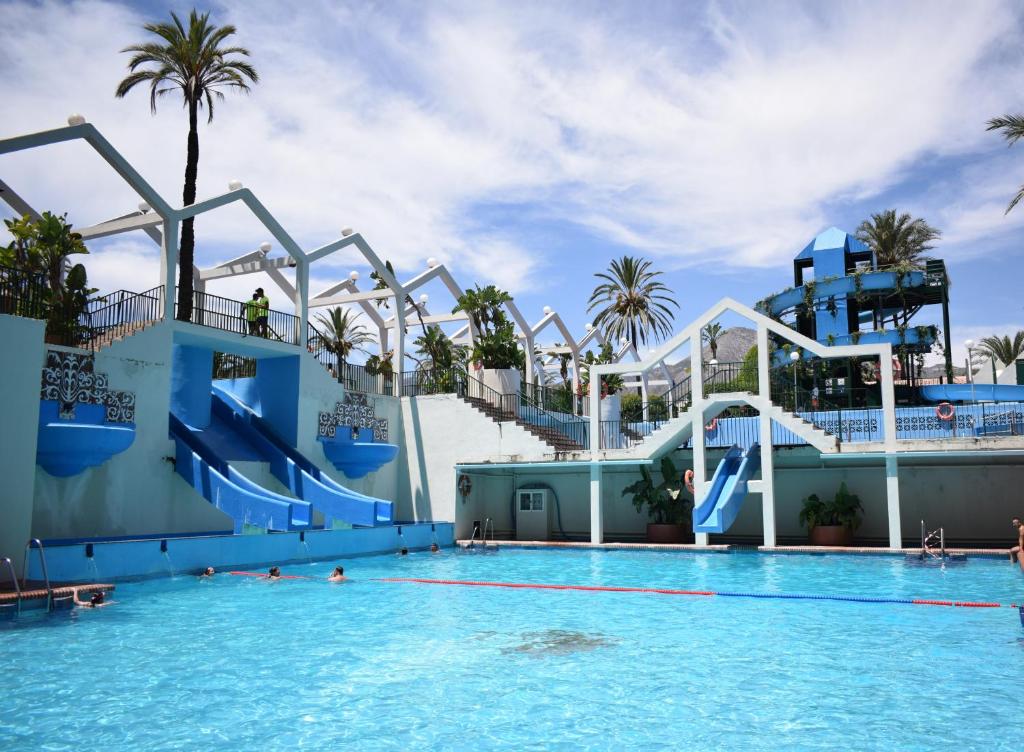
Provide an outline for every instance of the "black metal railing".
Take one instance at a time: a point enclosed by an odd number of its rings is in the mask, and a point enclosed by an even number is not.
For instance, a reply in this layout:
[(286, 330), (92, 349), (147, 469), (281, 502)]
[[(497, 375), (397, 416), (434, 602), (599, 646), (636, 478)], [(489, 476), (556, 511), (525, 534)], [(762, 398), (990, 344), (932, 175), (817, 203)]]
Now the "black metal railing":
[[(247, 302), (230, 299), (195, 290), (193, 294), (193, 303), (190, 321), (195, 324), (248, 336), (256, 336), (276, 340), (295, 345), (299, 344), (300, 320), (296, 315), (272, 309), (265, 311), (266, 324), (259, 320), (250, 321), (247, 315)], [(180, 307), (175, 303), (176, 316), (180, 315)]]
[(533, 402), (547, 411), (571, 415), (584, 416), (589, 414), (589, 402), (582, 393), (577, 394), (573, 391), (571, 383), (565, 383), (553, 385), (534, 383), (523, 381), (520, 387), (520, 392)]
[(23, 271), (5, 266), (0, 266), (0, 314), (5, 314), (40, 319), (47, 317), (48, 309), (46, 298), (47, 285), (45, 275)]
[[(536, 402), (528, 395), (520, 391), (516, 408), (517, 416), (528, 423), (542, 429), (552, 429), (576, 446), (572, 448), (586, 449), (590, 446), (588, 437), (589, 431), (589, 424), (586, 420), (567, 417), (561, 417), (550, 412)], [(507, 395), (514, 397), (518, 395)]]
[(465, 394), (467, 373), (460, 365), (441, 368), (424, 368), (400, 373), (400, 396), (413, 397), (440, 394)]
[(741, 392), (758, 393), (758, 373), (756, 364), (751, 365), (739, 362), (712, 363), (705, 363), (703, 377), (705, 394)]
[(162, 318), (163, 313), (164, 287), (161, 285), (140, 293), (121, 290), (90, 301), (82, 318), (83, 325), (88, 331), (88, 338), (91, 345), (96, 347), (111, 343), (115, 338), (125, 336), (141, 329), (153, 322)]
[(251, 378), (256, 376), (258, 361), (259, 360), (230, 353), (214, 352), (212, 379), (228, 379)]

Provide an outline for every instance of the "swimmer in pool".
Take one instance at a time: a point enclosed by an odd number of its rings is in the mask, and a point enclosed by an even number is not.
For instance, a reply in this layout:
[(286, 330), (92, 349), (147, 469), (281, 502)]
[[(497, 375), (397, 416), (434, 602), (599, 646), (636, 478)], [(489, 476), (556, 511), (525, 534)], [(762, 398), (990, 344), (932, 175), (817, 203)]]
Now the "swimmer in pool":
[(342, 582), (346, 580), (346, 578), (344, 574), (344, 570), (342, 566), (336, 566), (332, 574), (328, 578), (328, 582)]
[(105, 594), (101, 591), (93, 592), (88, 600), (82, 600), (79, 596), (79, 590), (74, 590), (74, 605), (85, 608), (99, 608), (112, 605), (113, 601), (106, 601)]
[(206, 567), (198, 577), (202, 580), (209, 579), (213, 577), (215, 573), (215, 569), (212, 567)]
[(402, 547), (399, 553), (400, 556), (407, 556), (408, 554), (408, 550), (406, 547)]
[(1023, 572), (1024, 570), (1024, 524), (1020, 518), (1016, 517), (1012, 519), (1012, 524), (1017, 532), (1017, 545), (1009, 549), (1009, 558), (1011, 563), (1017, 562)]
[(439, 553), (440, 549), (437, 543), (436, 542), (431, 544), (430, 551), (432, 553)]
[(279, 566), (273, 566), (269, 568), (267, 578), (273, 580), (280, 579), (281, 575)]

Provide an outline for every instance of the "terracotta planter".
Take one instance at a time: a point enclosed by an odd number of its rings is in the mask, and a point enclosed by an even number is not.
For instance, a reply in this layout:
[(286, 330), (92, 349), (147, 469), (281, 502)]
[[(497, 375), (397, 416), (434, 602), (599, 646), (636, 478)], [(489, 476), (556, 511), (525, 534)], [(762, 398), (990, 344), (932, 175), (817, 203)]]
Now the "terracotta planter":
[(668, 524), (648, 523), (646, 527), (646, 537), (648, 542), (653, 543), (665, 544), (670, 543), (693, 543), (695, 539), (692, 531), (688, 525), (678, 524)]
[(809, 534), (809, 539), (810, 545), (817, 546), (843, 547), (848, 546), (852, 543), (853, 531), (849, 528), (845, 526), (826, 526), (821, 525), (811, 528)]

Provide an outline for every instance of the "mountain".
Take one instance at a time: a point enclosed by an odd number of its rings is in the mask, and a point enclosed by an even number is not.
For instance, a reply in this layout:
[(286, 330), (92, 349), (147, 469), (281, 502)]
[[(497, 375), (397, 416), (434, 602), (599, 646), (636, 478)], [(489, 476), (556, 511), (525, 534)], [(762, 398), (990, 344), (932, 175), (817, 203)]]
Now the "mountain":
[[(735, 362), (742, 362), (747, 353), (756, 343), (756, 330), (746, 327), (732, 327), (724, 331), (718, 338), (717, 359), (720, 364)], [(677, 362), (667, 364), (673, 380), (677, 383), (687, 377), (691, 359), (687, 357)], [(711, 360), (712, 356), (710, 348), (705, 345), (702, 349), (703, 357), (705, 361)], [(656, 394), (666, 391), (666, 386), (652, 387), (651, 392)]]

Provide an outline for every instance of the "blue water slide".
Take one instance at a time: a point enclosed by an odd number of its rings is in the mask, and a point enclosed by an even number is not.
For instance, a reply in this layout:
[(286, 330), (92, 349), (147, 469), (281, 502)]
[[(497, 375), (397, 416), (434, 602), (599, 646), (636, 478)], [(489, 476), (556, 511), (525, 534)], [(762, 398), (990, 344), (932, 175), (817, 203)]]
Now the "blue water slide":
[(733, 523), (748, 492), (747, 482), (760, 467), (760, 445), (755, 443), (745, 451), (734, 445), (720, 462), (712, 478), (709, 490), (703, 502), (693, 510), (693, 527), (695, 532), (708, 533), (721, 533), (726, 531)]
[(264, 489), (230, 466), (195, 432), (172, 413), (170, 418), (170, 435), (176, 445), (176, 471), (208, 501), (233, 519), (235, 533), (240, 533), (246, 524), (269, 530), (301, 530), (309, 527), (311, 516), (310, 506), (307, 502), (288, 498)]
[(336, 519), (358, 526), (391, 525), (393, 520), (393, 503), (347, 489), (322, 472), (314, 463), (278, 435), (270, 425), (234, 395), (215, 385), (212, 390), (212, 414), (214, 419), (227, 426), (246, 443), (253, 447), (262, 460), (269, 462), (271, 473), (296, 496), (313, 505), (328, 521)]
[(920, 387), (921, 398), (931, 402), (971, 402), (976, 401), (1015, 402), (1024, 401), (1024, 385), (982, 384), (951, 384), (929, 385)]

